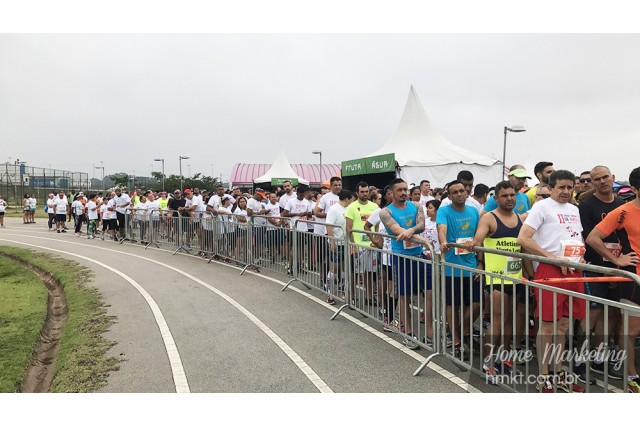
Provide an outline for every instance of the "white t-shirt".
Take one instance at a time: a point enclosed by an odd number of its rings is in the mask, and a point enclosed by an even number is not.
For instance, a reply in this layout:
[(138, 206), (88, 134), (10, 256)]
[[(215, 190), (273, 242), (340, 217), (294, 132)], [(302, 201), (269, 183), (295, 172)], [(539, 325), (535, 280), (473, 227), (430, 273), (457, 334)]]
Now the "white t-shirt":
[(67, 214), (67, 210), (68, 204), (66, 197), (62, 198), (53, 199), (55, 200), (55, 213), (58, 214)]
[(148, 202), (140, 202), (135, 206), (136, 212), (136, 219), (140, 220), (144, 220), (147, 218), (148, 212), (147, 213), (148, 207)]
[(582, 242), (582, 226), (578, 208), (570, 203), (559, 203), (550, 198), (536, 202), (530, 211), (528, 216), (524, 223), (537, 231), (533, 234), (533, 239), (541, 248), (554, 255), (564, 257), (569, 259), (563, 248), (569, 249)]
[(153, 219), (158, 219), (160, 215), (160, 210), (161, 210), (159, 202), (156, 200), (152, 201), (148, 201), (147, 204), (147, 209), (151, 214)]
[(29, 205), (32, 210), (35, 210), (37, 206), (37, 199), (32, 197), (33, 198), (29, 198)]
[(84, 207), (82, 203), (78, 200), (75, 200), (72, 204), (71, 206), (76, 216), (79, 216), (83, 214)]
[[(123, 193), (119, 196), (116, 195), (112, 200), (114, 200), (116, 205), (121, 205), (129, 203), (130, 205), (131, 201), (131, 199), (128, 194)], [(122, 214), (126, 213), (127, 210), (129, 206), (125, 207), (117, 207), (115, 211)]]
[[(321, 197), (316, 207), (322, 212), (327, 213), (332, 206), (339, 203), (339, 196), (331, 192), (329, 192)], [(319, 224), (315, 224), (314, 234), (318, 234), (323, 235), (327, 234), (325, 226)], [(325, 218), (317, 218), (316, 221), (320, 223), (325, 223)]]
[(97, 220), (98, 218), (98, 214), (97, 205), (94, 201), (91, 201), (87, 202), (87, 209), (88, 219), (91, 220)]
[(420, 204), (422, 204), (425, 208), (427, 203), (428, 202), (435, 199), (434, 197), (429, 195), (430, 196), (425, 196), (421, 194), (420, 200)]
[(116, 203), (115, 198), (111, 198), (113, 199), (110, 199), (107, 205), (108, 207), (112, 209), (112, 210), (109, 211), (110, 213), (109, 219), (117, 219), (117, 216), (115, 208), (116, 207)]
[[(465, 203), (468, 207), (469, 206), (473, 207), (477, 209), (480, 214), (483, 209), (483, 206), (472, 197), (470, 196), (466, 199)], [(443, 199), (441, 204), (440, 207), (443, 207), (452, 204), (451, 200), (447, 197), (447, 198)]]
[(47, 213), (51, 214), (55, 214), (56, 203), (55, 202), (55, 198), (49, 198), (46, 203), (48, 208), (48, 209)]
[(239, 218), (237, 217), (243, 217), (247, 220), (247, 211), (237, 206), (233, 212), (235, 216), (234, 220), (237, 222), (239, 227), (242, 228), (246, 228), (247, 226), (246, 222), (241, 222)]
[(4, 199), (0, 198), (0, 212), (4, 213), (7, 205)]
[[(285, 208), (289, 213), (293, 213), (295, 214), (309, 212), (311, 208), (308, 200), (304, 199), (300, 200), (296, 197), (288, 200)], [(308, 227), (307, 223), (303, 222), (298, 222), (296, 228), (300, 231), (307, 231)], [(301, 216), (297, 216), (290, 218), (292, 223), (296, 220), (307, 220), (307, 217)]]
[[(280, 205), (276, 202), (275, 204), (271, 204), (269, 201), (265, 206), (265, 207), (267, 211), (267, 216), (279, 217), (280, 215)], [(276, 226), (270, 222), (267, 221), (268, 227), (273, 228)]]
[[(379, 208), (371, 214), (367, 220), (372, 226), (376, 227), (377, 232), (385, 234), (389, 234), (386, 229), (380, 218), (380, 214), (382, 210)], [(383, 237), (383, 250), (391, 252), (391, 240), (387, 237)], [(384, 264), (387, 265), (387, 263)]]
[(102, 204), (100, 207), (100, 212), (102, 215), (102, 219), (105, 220), (109, 220), (110, 218), (110, 213), (107, 208), (107, 204)]
[(333, 233), (333, 237), (340, 239), (339, 244), (343, 244), (343, 239), (346, 228), (346, 220), (345, 216), (346, 208), (338, 203), (336, 203), (329, 208), (327, 214), (326, 220), (326, 224), (333, 225), (337, 227), (331, 227)]
[(213, 207), (216, 211), (217, 210), (222, 207), (221, 206), (221, 202), (222, 198), (226, 197), (230, 199), (230, 206), (232, 206), (235, 202), (235, 198), (230, 195), (226, 195), (226, 194), (221, 197), (216, 194), (209, 199), (208, 205)]
[(261, 215), (254, 219), (254, 224), (260, 226), (264, 226), (267, 222), (266, 218), (260, 216), (266, 215), (260, 213), (264, 208), (264, 204), (252, 197), (248, 200), (247, 205), (247, 209), (251, 209), (254, 215)]
[(286, 209), (286, 205), (289, 200), (292, 199), (297, 199), (297, 195), (296, 192), (292, 192), (291, 195), (286, 194), (286, 193), (281, 196), (279, 200), (279, 204), (282, 210)]
[[(440, 253), (440, 246), (438, 236), (436, 221), (432, 221), (425, 213), (425, 230), (421, 235), (432, 244), (436, 252), (436, 253)], [(424, 253), (426, 254), (430, 251), (425, 247)]]

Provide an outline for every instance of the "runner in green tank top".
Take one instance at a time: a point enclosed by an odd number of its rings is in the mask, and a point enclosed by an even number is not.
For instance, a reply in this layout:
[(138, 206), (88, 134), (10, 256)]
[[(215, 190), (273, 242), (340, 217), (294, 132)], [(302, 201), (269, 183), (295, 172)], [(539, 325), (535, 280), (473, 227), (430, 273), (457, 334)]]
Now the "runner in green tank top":
[[(500, 279), (490, 275), (485, 275), (486, 285), (490, 286), (491, 296), (487, 303), (491, 313), (491, 324), (487, 333), (487, 339), (483, 353), (484, 362), (483, 370), (487, 376), (487, 380), (491, 382), (500, 371), (502, 364), (506, 374), (511, 368), (511, 357), (506, 360), (500, 360), (494, 357), (501, 349), (509, 350), (512, 337), (513, 311), (518, 296), (523, 289), (520, 284), (514, 284), (513, 280), (504, 279), (503, 277), (522, 278), (523, 265), (522, 260), (506, 256), (484, 253), (485, 272), (501, 275)], [(470, 247), (478, 246), (512, 252), (520, 252), (521, 248), (516, 241), (523, 222), (521, 216), (514, 212), (516, 200), (516, 190), (513, 184), (508, 181), (502, 181), (496, 187), (495, 199), (499, 207), (481, 218), (476, 234)], [(528, 263), (524, 265), (525, 271), (531, 271), (531, 267)], [(500, 343), (501, 331), (504, 331), (504, 342)]]

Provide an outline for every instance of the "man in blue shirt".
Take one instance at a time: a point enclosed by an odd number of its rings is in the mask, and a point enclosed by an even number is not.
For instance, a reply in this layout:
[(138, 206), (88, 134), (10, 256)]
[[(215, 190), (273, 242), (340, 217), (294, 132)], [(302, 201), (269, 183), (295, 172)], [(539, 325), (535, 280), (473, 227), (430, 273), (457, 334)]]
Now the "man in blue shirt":
[(474, 272), (460, 268), (454, 266), (475, 269), (483, 269), (485, 265), (478, 261), (475, 254), (460, 248), (451, 248), (450, 243), (464, 244), (472, 241), (477, 229), (479, 221), (479, 213), (475, 208), (464, 205), (468, 195), (462, 182), (455, 180), (450, 183), (448, 187), (451, 204), (439, 209), (436, 216), (436, 221), (441, 252), (445, 255), (446, 268), (445, 273), (446, 318), (451, 330), (454, 347), (454, 357), (460, 359), (467, 357), (463, 349), (460, 337), (468, 340), (468, 344), (472, 345), (470, 337), (470, 318), (475, 319), (479, 313), (480, 292), (479, 275)]
[(411, 299), (411, 295), (416, 292), (418, 285), (424, 292), (426, 283), (426, 263), (419, 260), (424, 259), (422, 245), (416, 241), (427, 242), (418, 235), (423, 232), (425, 227), (425, 219), (422, 206), (417, 202), (408, 201), (408, 184), (399, 178), (395, 178), (388, 186), (392, 191), (392, 203), (380, 211), (380, 219), (388, 233), (397, 237), (391, 240), (391, 249), (394, 255), (392, 258), (395, 288), (399, 298), (399, 310), (401, 326), (400, 330), (408, 335), (404, 340), (404, 345), (411, 349), (419, 348), (413, 335), (413, 317), (408, 305)]
[[(531, 179), (528, 173), (522, 165), (513, 165), (510, 169), (508, 177), (509, 182), (513, 184), (516, 189), (516, 204), (513, 210), (516, 214), (522, 215), (531, 209), (529, 198), (525, 193), (521, 192), (528, 179)], [(488, 212), (492, 211), (498, 207), (496, 200), (491, 196), (487, 201), (481, 213), (481, 216)]]

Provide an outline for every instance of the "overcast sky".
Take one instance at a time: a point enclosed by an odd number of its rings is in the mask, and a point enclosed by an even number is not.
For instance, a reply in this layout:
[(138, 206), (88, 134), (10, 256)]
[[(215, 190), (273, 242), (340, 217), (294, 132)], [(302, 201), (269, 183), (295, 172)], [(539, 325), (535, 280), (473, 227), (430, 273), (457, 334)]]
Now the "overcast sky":
[(603, 162), (625, 181), (631, 169), (640, 165), (638, 158), (640, 135), (640, 35), (230, 35), (5, 35), (0, 36), (0, 162), (23, 160), (30, 165), (93, 173), (92, 167), (103, 161), (107, 173), (122, 172), (148, 175), (161, 166), (152, 159), (164, 157), (166, 174), (178, 173), (178, 155), (192, 157), (183, 162), (183, 174), (200, 172), (228, 177), (234, 163), (271, 163), (277, 146), (283, 145), (291, 163), (317, 163), (313, 150), (322, 150), (325, 164), (363, 157), (381, 147), (394, 134), (403, 111), (410, 85), (414, 85), (426, 111), (436, 128), (453, 143), (501, 160), (504, 126), (523, 125), (527, 132), (508, 135), (507, 164), (523, 163), (532, 170), (536, 161), (547, 160), (576, 173)]

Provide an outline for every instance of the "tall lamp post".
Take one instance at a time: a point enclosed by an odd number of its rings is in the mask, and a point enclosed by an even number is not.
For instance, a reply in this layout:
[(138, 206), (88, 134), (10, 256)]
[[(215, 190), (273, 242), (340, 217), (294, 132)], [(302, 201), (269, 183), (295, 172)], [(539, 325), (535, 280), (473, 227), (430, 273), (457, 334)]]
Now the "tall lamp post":
[(319, 177), (320, 181), (319, 186), (321, 187), (323, 182), (322, 165), (322, 152), (318, 150), (314, 151), (312, 151), (312, 154), (316, 154), (319, 155)]
[(162, 162), (162, 190), (165, 191), (165, 177), (164, 162), (164, 158), (157, 158), (159, 159), (154, 159), (154, 161), (158, 161)]
[[(104, 174), (104, 166), (95, 166), (95, 169), (101, 169), (102, 171), (102, 189), (103, 193), (105, 191)], [(102, 165), (102, 160), (101, 163)]]
[(506, 171), (505, 173), (506, 167), (506, 147), (507, 133), (510, 132), (518, 133), (519, 132), (523, 132), (527, 130), (522, 126), (516, 126), (506, 127), (505, 125), (504, 130), (504, 136), (503, 153), (503, 157), (502, 161), (503, 165), (503, 179), (506, 179)]
[(179, 162), (180, 180), (180, 190), (183, 191), (183, 184), (182, 165), (182, 160), (185, 160), (191, 158), (188, 156), (179, 156)]

